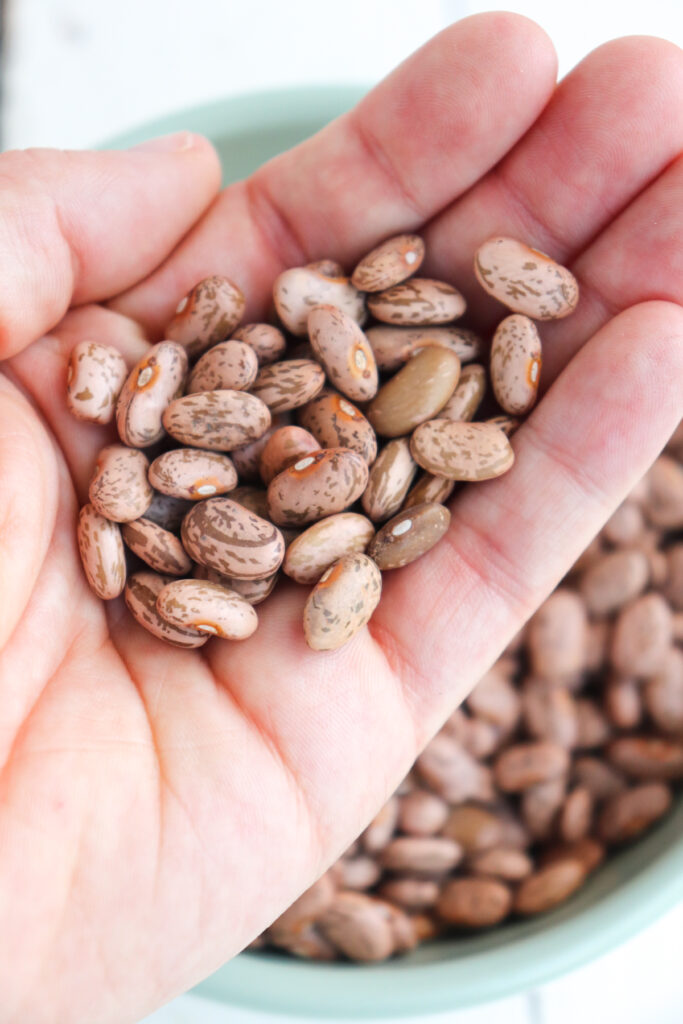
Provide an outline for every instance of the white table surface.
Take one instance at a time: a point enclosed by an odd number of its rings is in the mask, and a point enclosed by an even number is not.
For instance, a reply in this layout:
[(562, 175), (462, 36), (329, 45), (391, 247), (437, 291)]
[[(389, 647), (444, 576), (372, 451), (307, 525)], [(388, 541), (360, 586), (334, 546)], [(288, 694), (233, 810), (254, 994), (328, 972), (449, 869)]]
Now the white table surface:
[[(205, 100), (267, 87), (327, 81), (370, 82), (377, 80), (427, 38), (455, 18), (476, 10), (509, 8), (538, 20), (557, 43), (562, 74), (595, 46), (616, 35), (639, 33), (661, 35), (683, 45), (683, 6), (680, 0), (556, 3), (534, 0), (508, 5), (446, 0), (348, 0), (340, 6), (313, 0), (247, 0), (238, 4), (229, 0), (122, 0), (105, 4), (98, 0), (10, 0), (4, 78), (3, 140), (6, 148), (34, 145), (85, 146), (150, 118)], [(617, 950), (538, 990), (482, 1007), (428, 1019), (455, 1024), (678, 1024), (683, 1021), (683, 973), (680, 956), (683, 933), (683, 904)], [(216, 1006), (187, 994), (145, 1019), (145, 1024), (261, 1024), (277, 1020), (272, 1016)]]

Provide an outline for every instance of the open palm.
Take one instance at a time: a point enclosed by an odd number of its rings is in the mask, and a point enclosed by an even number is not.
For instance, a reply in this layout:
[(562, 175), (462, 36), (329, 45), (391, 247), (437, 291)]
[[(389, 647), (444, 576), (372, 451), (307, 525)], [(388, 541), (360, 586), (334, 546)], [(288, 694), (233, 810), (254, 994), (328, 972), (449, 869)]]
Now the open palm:
[[(651, 39), (625, 39), (596, 50), (556, 89), (554, 53), (542, 31), (521, 17), (497, 14), (466, 19), (439, 35), (369, 95), (356, 110), (216, 198), (219, 171), (211, 147), (194, 136), (175, 141), (176, 149), (104, 154), (11, 153), (0, 158), (4, 236), (0, 256), (0, 350), (6, 358), (0, 383), (0, 919), (2, 1021), (132, 1021), (208, 973), (244, 946), (344, 849), (399, 781), (417, 753), (553, 586), (665, 443), (683, 412), (683, 113), (683, 57), (674, 45)], [(97, 451), (111, 436), (107, 430), (72, 421), (63, 400), (68, 352), (84, 336), (116, 345), (133, 361), (157, 337), (180, 295), (209, 272), (236, 279), (250, 299), (249, 320), (265, 313), (271, 281), (283, 267), (330, 255), (348, 265), (390, 233), (421, 229), (429, 252), (424, 274), (454, 281), (469, 299), (470, 323), (486, 333), (502, 311), (475, 286), (471, 254), (484, 237), (501, 232), (527, 240), (571, 267), (583, 290), (577, 314), (543, 328), (546, 396), (513, 440), (517, 461), (511, 474), (456, 496), (449, 535), (429, 556), (385, 580), (385, 594), (370, 626), (340, 651), (316, 655), (304, 645), (300, 623), (305, 590), (287, 582), (259, 611), (260, 629), (240, 645), (213, 641), (198, 653), (169, 649), (134, 625), (118, 600), (105, 607), (87, 589), (76, 552), (75, 519)]]

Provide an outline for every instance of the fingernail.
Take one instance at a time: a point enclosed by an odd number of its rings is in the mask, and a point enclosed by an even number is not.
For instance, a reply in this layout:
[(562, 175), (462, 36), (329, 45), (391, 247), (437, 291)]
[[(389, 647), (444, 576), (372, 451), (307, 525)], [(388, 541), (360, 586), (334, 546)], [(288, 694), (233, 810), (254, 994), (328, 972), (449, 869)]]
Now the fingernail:
[(178, 152), (190, 149), (194, 144), (194, 137), (192, 133), (188, 131), (181, 131), (146, 140), (132, 147), (130, 149), (146, 152)]

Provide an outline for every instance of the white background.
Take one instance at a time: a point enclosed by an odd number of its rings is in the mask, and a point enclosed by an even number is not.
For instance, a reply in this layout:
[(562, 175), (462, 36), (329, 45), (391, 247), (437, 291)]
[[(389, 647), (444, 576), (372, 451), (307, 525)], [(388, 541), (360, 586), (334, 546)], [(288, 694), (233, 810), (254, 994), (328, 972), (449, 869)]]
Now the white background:
[[(311, 0), (190, 0), (12, 0), (9, 11), (8, 52), (4, 72), (3, 140), (6, 147), (35, 145), (86, 146), (153, 117), (205, 100), (271, 86), (326, 82), (375, 82), (432, 34), (456, 18), (478, 10), (508, 8), (535, 18), (554, 38), (563, 74), (593, 47), (617, 35), (640, 33), (661, 35), (683, 46), (683, 7), (680, 0), (563, 3), (534, 0), (511, 5), (440, 0), (347, 0), (342, 4)], [(680, 957), (683, 934), (683, 906), (620, 949), (539, 990), (497, 1004), (430, 1019), (455, 1024), (651, 1024), (680, 1024), (683, 1019), (683, 974)], [(150, 1017), (145, 1024), (262, 1024), (275, 1018), (212, 1006), (188, 995)]]

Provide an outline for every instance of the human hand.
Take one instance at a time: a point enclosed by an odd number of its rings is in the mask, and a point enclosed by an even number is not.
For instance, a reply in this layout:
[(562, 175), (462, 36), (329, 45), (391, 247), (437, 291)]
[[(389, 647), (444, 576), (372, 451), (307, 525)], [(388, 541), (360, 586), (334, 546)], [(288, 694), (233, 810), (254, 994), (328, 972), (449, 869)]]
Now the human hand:
[[(516, 15), (494, 14), (465, 19), (432, 40), (356, 108), (316, 137), (223, 192), (184, 239), (218, 188), (216, 160), (204, 142), (177, 153), (3, 155), (0, 345), (6, 360), (0, 380), (0, 478), (5, 498), (0, 536), (3, 587), (0, 603), (0, 979), (3, 1021), (132, 1021), (205, 975), (252, 939), (349, 844), (407, 770), (417, 753), (544, 597), (657, 454), (683, 413), (683, 266), (682, 57), (676, 46), (652, 39), (619, 40), (590, 55), (554, 93), (555, 57), (542, 30)], [(383, 599), (367, 629), (342, 650), (321, 655), (307, 649), (299, 626), (305, 591), (288, 583), (259, 611), (260, 629), (240, 644), (210, 642), (200, 653), (168, 649), (133, 624), (118, 600), (104, 607), (85, 586), (75, 544), (75, 513), (107, 430), (71, 420), (63, 400), (68, 351), (82, 337), (117, 345), (131, 361), (143, 353), (146, 336), (156, 339), (181, 294), (207, 273), (224, 273), (244, 288), (252, 320), (264, 311), (271, 282), (283, 267), (330, 255), (348, 265), (388, 234), (418, 229), (428, 245), (424, 273), (455, 282), (469, 300), (472, 324), (486, 332), (503, 312), (474, 285), (471, 256), (483, 238), (503, 232), (529, 241), (571, 267), (581, 284), (581, 303), (571, 319), (542, 326), (545, 397), (513, 439), (517, 459), (512, 473), (457, 496), (448, 538), (424, 558), (385, 580)]]

